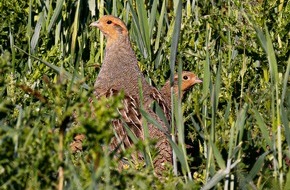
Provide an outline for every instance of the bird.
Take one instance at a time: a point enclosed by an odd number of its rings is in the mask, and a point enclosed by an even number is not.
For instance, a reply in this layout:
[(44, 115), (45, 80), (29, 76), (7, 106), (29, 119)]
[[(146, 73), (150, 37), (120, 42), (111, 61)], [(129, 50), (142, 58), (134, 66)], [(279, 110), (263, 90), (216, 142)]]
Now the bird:
[[(187, 71), (183, 71), (181, 74), (181, 84), (180, 88), (181, 92), (181, 98), (183, 97), (184, 93), (196, 84), (201, 83), (202, 83), (202, 80), (197, 77), (193, 72)], [(82, 145), (85, 138), (85, 134), (78, 134), (74, 137), (74, 141), (70, 144), (70, 148), (71, 152), (75, 153), (81, 151), (82, 151)], [(171, 84), (169, 79), (168, 79), (160, 90), (161, 94), (163, 95), (164, 99), (169, 106), (171, 103)], [(178, 86), (178, 74), (175, 74), (173, 79), (173, 83), (172, 85), (173, 89), (173, 93), (177, 98), (179, 89)], [(125, 136), (126, 139), (124, 139), (128, 144), (129, 140), (125, 132), (125, 130), (123, 130), (122, 123), (116, 123), (119, 120), (115, 120), (115, 126), (118, 126), (119, 130), (118, 134), (120, 135), (118, 136)], [(122, 162), (119, 163), (119, 168), (120, 170), (127, 165)], [(113, 143), (112, 141), (113, 147), (115, 147), (118, 145), (118, 142), (116, 138), (115, 138)], [(134, 132), (136, 136), (140, 136), (141, 134), (136, 131)], [(130, 97), (128, 97), (124, 100), (126, 100)], [(127, 108), (125, 109), (128, 109), (128, 105), (126, 106)], [(134, 99), (131, 100), (134, 101)]]
[[(119, 110), (122, 119), (114, 119), (112, 122), (117, 135), (123, 140), (126, 148), (131, 146), (132, 142), (128, 136), (124, 127), (124, 121), (138, 138), (142, 140), (144, 139), (143, 119), (144, 118), (140, 111), (140, 106), (163, 127), (161, 131), (151, 124), (148, 125), (150, 139), (151, 138), (157, 141), (155, 146), (159, 153), (153, 161), (154, 170), (157, 175), (160, 175), (165, 168), (164, 163), (172, 164), (172, 149), (169, 142), (170, 131), (164, 122), (154, 113), (150, 107), (152, 101), (155, 101), (162, 109), (169, 122), (170, 122), (170, 110), (161, 93), (147, 82), (138, 65), (137, 58), (131, 44), (128, 30), (124, 22), (120, 18), (110, 15), (103, 16), (97, 21), (90, 24), (91, 27), (97, 27), (104, 35), (106, 39), (105, 55), (104, 56), (103, 62), (94, 85), (94, 95), (98, 98), (103, 96), (107, 97), (114, 96), (122, 91), (125, 95), (123, 102), (123, 109)], [(117, 148), (118, 140), (117, 138), (113, 138), (111, 145), (112, 148)], [(140, 85), (141, 87), (143, 99), (140, 98)]]
[[(193, 72), (187, 71), (183, 71), (181, 74), (181, 80), (181, 99), (186, 91), (188, 90), (193, 86), (198, 83), (202, 83), (202, 80), (197, 77)], [(167, 80), (164, 85), (160, 90), (160, 91), (164, 98), (168, 106), (170, 107), (171, 103), (171, 87), (170, 80)], [(173, 83), (172, 88), (173, 86), (173, 92), (176, 97), (178, 96), (178, 74), (175, 74), (173, 79)]]

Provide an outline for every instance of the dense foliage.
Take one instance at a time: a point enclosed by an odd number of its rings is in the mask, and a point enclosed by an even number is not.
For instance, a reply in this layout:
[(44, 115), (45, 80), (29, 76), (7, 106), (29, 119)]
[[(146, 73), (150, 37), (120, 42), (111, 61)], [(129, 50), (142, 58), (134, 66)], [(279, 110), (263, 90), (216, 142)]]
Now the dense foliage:
[[(156, 1), (134, 0), (118, 1), (71, 0), (43, 1), (36, 0), (24, 1), (9, 0), (0, 2), (0, 85), (0, 189), (143, 189), (224, 189), (283, 189), (290, 184), (290, 88), (290, 3), (286, 1), (248, 1), (229, 0), (203, 1), (178, 0)], [(89, 24), (105, 14), (112, 14), (121, 18), (128, 26), (132, 43), (138, 57), (140, 68), (152, 85), (160, 88), (168, 78), (182, 69), (195, 72), (204, 81), (187, 93), (181, 105), (177, 103), (173, 113), (178, 131), (177, 135), (178, 143), (173, 146), (179, 162), (177, 175), (170, 166), (162, 179), (157, 178), (150, 167), (143, 167), (143, 163), (129, 163), (126, 169), (119, 171), (115, 152), (110, 153), (108, 145), (114, 133), (111, 126), (111, 119), (120, 117), (115, 109), (121, 107), (122, 94), (116, 98), (93, 100), (94, 114), (89, 101), (92, 96), (92, 88), (104, 55), (105, 39), (97, 29), (90, 28)], [(72, 154), (69, 145), (77, 133), (83, 133), (87, 137), (83, 144), (84, 151)], [(154, 157), (153, 142), (145, 142), (136, 141), (136, 146), (121, 153), (125, 157), (137, 150), (148, 150)], [(92, 114), (96, 117), (87, 117)]]

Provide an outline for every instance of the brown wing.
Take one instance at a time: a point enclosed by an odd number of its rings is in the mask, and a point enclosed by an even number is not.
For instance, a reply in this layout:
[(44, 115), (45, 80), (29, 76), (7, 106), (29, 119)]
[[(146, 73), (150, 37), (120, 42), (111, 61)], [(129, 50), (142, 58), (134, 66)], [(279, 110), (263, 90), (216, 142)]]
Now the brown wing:
[[(167, 128), (164, 122), (158, 117), (156, 113), (153, 112), (153, 110), (147, 107), (146, 111), (148, 112), (150, 116), (154, 118), (157, 122), (161, 124), (164, 130), (162, 131), (152, 124), (149, 125), (149, 133), (150, 137), (157, 140), (156, 147), (159, 153), (155, 159), (153, 160), (153, 164), (155, 169), (155, 173), (159, 175), (161, 175), (163, 170), (165, 169), (165, 165), (163, 164), (167, 163), (172, 164), (172, 156), (173, 154), (171, 146), (169, 141), (171, 129)], [(152, 90), (151, 97), (161, 108), (162, 109), (167, 120), (170, 126), (171, 120), (171, 112), (165, 100), (161, 94), (157, 89), (153, 88)]]
[(124, 122), (126, 122), (126, 123), (135, 135), (139, 138), (144, 139), (144, 137), (142, 125), (142, 117), (140, 113), (138, 105), (139, 105), (137, 98), (130, 96), (125, 95), (124, 99), (122, 103), (123, 103), (124, 108), (120, 110), (119, 111), (122, 117)]
[[(137, 97), (131, 96), (125, 94), (123, 101), (122, 99), (123, 108), (118, 110), (123, 119), (113, 120), (113, 126), (117, 136), (112, 139), (110, 146), (112, 150), (118, 149), (118, 148), (123, 141), (125, 148), (131, 147), (133, 143), (129, 137), (125, 128), (124, 127), (124, 121), (131, 131), (135, 134), (138, 139), (144, 139), (144, 133), (142, 125), (142, 116), (139, 110), (139, 102)], [(164, 164), (167, 163), (172, 164), (172, 150), (168, 139), (170, 132), (163, 121), (155, 114), (150, 106), (149, 107), (150, 102), (145, 102), (144, 107), (145, 111), (159, 123), (161, 124), (164, 130), (160, 130), (152, 124), (148, 124), (149, 132), (149, 137), (153, 139), (157, 140), (156, 147), (159, 153), (153, 161), (154, 168), (156, 173), (160, 175), (165, 168)], [(150, 96), (152, 100), (156, 101), (163, 111), (169, 123), (170, 123), (170, 111), (164, 99), (158, 90), (152, 87), (151, 91)], [(119, 93), (117, 90), (111, 89), (104, 94), (107, 97), (115, 96)], [(139, 154), (139, 160), (141, 157)]]
[[(170, 134), (168, 131), (164, 131), (166, 132), (160, 130), (155, 126), (153, 124), (149, 124), (148, 126), (149, 130), (149, 134), (150, 138), (158, 140), (157, 141), (155, 146), (158, 152), (158, 155), (154, 158), (153, 163), (155, 169), (155, 173), (159, 175), (161, 175), (165, 168), (164, 164), (167, 163), (172, 164), (172, 149), (168, 138), (170, 138)], [(154, 118), (157, 122), (162, 124), (163, 122), (153, 111), (149, 109), (147, 112)], [(164, 129), (167, 130), (167, 126), (166, 128), (164, 123), (163, 125)]]
[(150, 95), (153, 100), (157, 102), (156, 103), (160, 106), (163, 111), (166, 118), (169, 124), (171, 123), (171, 111), (169, 107), (171, 105), (167, 105), (167, 103), (163, 96), (162, 95), (156, 88), (152, 88), (152, 93)]
[[(124, 143), (125, 148), (131, 147), (133, 143), (131, 139), (130, 139), (124, 126), (124, 122), (126, 124), (136, 137), (140, 139), (144, 139), (144, 137), (142, 125), (142, 121), (141, 119), (142, 117), (139, 111), (139, 106), (138, 108), (139, 103), (137, 98), (125, 94), (123, 101), (122, 99), (123, 108), (118, 110), (122, 118), (120, 119), (116, 119), (112, 121), (113, 126), (116, 133), (116, 137), (113, 138), (110, 145), (112, 150), (113, 150), (119, 147), (120, 143)], [(111, 88), (111, 89), (106, 92), (107, 93), (101, 94), (107, 97), (115, 96), (120, 93), (120, 92), (116, 90)]]

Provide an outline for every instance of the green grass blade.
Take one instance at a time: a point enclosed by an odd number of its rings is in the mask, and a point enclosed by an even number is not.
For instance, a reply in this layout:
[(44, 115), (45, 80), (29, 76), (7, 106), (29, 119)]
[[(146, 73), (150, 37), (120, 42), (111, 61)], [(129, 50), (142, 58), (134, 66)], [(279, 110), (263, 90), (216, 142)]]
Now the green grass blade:
[(157, 127), (158, 129), (166, 134), (166, 132), (160, 123), (158, 122), (145, 111), (146, 110), (140, 109), (140, 111), (142, 115), (143, 116), (145, 117), (147, 121)]
[(211, 33), (211, 29), (208, 23), (207, 22), (206, 29), (207, 34), (206, 41), (206, 60), (204, 62), (204, 73), (202, 86), (203, 86), (202, 92), (203, 96), (202, 100), (203, 99), (205, 99), (208, 95), (210, 87), (210, 79), (211, 75), (210, 70), (210, 62), (208, 46), (209, 46), (209, 41)]
[(13, 74), (15, 74), (15, 60), (16, 62), (15, 57), (15, 53), (14, 40), (13, 36), (11, 32), (11, 28), (9, 25), (9, 38), (10, 46), (12, 57), (11, 61), (12, 69)]
[(218, 165), (221, 169), (225, 169), (226, 167), (224, 159), (223, 159), (221, 154), (215, 144), (210, 140), (209, 139), (209, 143), (213, 151), (213, 156), (214, 156), (216, 160)]
[[(181, 99), (181, 88), (182, 74), (181, 76), (182, 70), (182, 63), (181, 59), (179, 59), (178, 66), (178, 96), (177, 101), (173, 102), (172, 109), (174, 106), (174, 110), (171, 110), (175, 112), (175, 117), (177, 133), (178, 141), (178, 145), (181, 147), (182, 153), (179, 157), (182, 157), (178, 159), (182, 159), (184, 163), (182, 166), (183, 168), (186, 172), (189, 180), (192, 180), (192, 176), (191, 173), (187, 160), (187, 155), (185, 145), (185, 134), (183, 117)], [(176, 99), (173, 93), (173, 89), (171, 92), (172, 92), (171, 96), (173, 100)], [(173, 134), (175, 134), (174, 131)]]
[(179, 38), (181, 26), (182, 16), (182, 2), (180, 1), (178, 1), (176, 7), (177, 5), (175, 21), (174, 26), (172, 38), (170, 50), (170, 57), (169, 61), (170, 65), (171, 77), (170, 79), (172, 83), (173, 80), (174, 72), (174, 67), (176, 60), (177, 51)]
[(235, 123), (237, 126), (239, 137), (238, 142), (242, 142), (244, 128), (247, 116), (248, 106), (248, 105), (249, 104), (245, 103), (242, 108), (238, 114), (236, 123)]
[(287, 87), (289, 78), (290, 68), (290, 57), (289, 57), (287, 62), (287, 66), (286, 71), (284, 75), (284, 81), (283, 79), (282, 90), (281, 100), (282, 104), (284, 102), (287, 91)]
[(143, 33), (142, 35), (142, 30), (140, 25), (143, 24), (139, 22), (139, 19), (137, 14), (135, 10), (134, 11), (133, 3), (131, 1), (128, 1), (130, 9), (130, 11), (132, 15), (133, 23), (134, 21), (133, 27), (133, 31), (135, 34), (136, 42), (139, 48), (139, 49), (142, 53), (142, 54), (145, 58), (147, 57), (147, 53), (145, 47), (147, 45), (143, 44), (145, 43)]
[[(73, 78), (73, 75), (70, 73), (64, 70), (64, 68), (59, 67), (52, 64), (37, 57), (30, 54), (29, 54), (20, 48), (16, 46), (13, 46), (16, 48), (26, 54), (41, 62), (50, 68), (54, 71), (59, 74), (62, 74), (70, 80)], [(86, 84), (84, 83), (83, 82), (82, 87), (88, 90), (91, 88)], [(76, 76), (76, 81), (81, 81), (81, 77), (77, 75)]]
[[(153, 1), (153, 4), (150, 12), (149, 25), (149, 40), (153, 41), (152, 40), (152, 36), (155, 22), (156, 18), (157, 9), (158, 1)], [(151, 49), (150, 46), (147, 48)]]
[(251, 169), (249, 173), (246, 177), (245, 181), (241, 184), (245, 183), (243, 184), (246, 184), (253, 180), (254, 178), (258, 173), (261, 169), (264, 164), (265, 157), (269, 154), (269, 151), (268, 151), (264, 153), (260, 156), (259, 157), (252, 168)]
[(272, 150), (273, 148), (273, 144), (272, 142), (268, 131), (267, 126), (264, 121), (262, 117), (258, 111), (254, 108), (252, 110), (254, 114), (254, 118), (255, 118), (260, 129), (263, 137), (265, 140), (267, 145), (269, 145)]
[(50, 20), (47, 30), (47, 33), (49, 33), (53, 26), (61, 15), (61, 11), (64, 3), (64, 0), (57, 0), (55, 10), (54, 8), (54, 12), (51, 19)]
[(290, 170), (288, 170), (288, 172), (286, 176), (286, 181), (284, 187), (284, 189), (287, 189), (287, 187), (290, 187)]
[(133, 142), (135, 144), (139, 141), (135, 134), (134, 134), (125, 122), (123, 122), (123, 124), (128, 135)]
[(150, 33), (148, 21), (148, 17), (146, 12), (145, 3), (143, 0), (138, 0), (136, 1), (137, 7), (136, 5), (137, 9), (138, 19), (140, 28), (140, 32), (142, 37), (143, 43), (145, 46), (146, 51), (144, 55), (145, 58), (147, 58), (151, 51), (150, 50), (150, 39), (149, 37)]
[(80, 6), (81, 0), (78, 0), (77, 3), (77, 5), (74, 19), (72, 31), (71, 48), (72, 62), (72, 64), (75, 57), (75, 51), (77, 40), (78, 29), (79, 25), (80, 13)]
[[(270, 72), (273, 82), (275, 86), (278, 85), (278, 71), (277, 62), (274, 49), (273, 46), (273, 44), (267, 27), (265, 25), (266, 39), (266, 51), (267, 57), (269, 64)], [(261, 33), (258, 34), (261, 35)], [(264, 41), (263, 43), (265, 43)], [(277, 88), (276, 90), (278, 90)]]
[(169, 138), (169, 142), (170, 142), (172, 148), (181, 164), (182, 168), (187, 168), (187, 161), (185, 156), (184, 158), (184, 152), (181, 147), (180, 147), (174, 142), (173, 142), (171, 138)]
[(230, 170), (234, 168), (240, 161), (241, 160), (237, 160), (237, 161), (229, 165), (229, 167), (225, 169), (218, 170), (214, 176), (200, 189), (202, 190), (206, 190), (210, 189), (218, 184), (223, 178), (229, 174)]
[[(166, 5), (166, 1), (163, 1), (162, 6), (162, 8), (159, 16), (157, 28), (157, 34), (155, 39), (154, 52), (155, 53), (157, 52), (160, 47), (160, 41), (162, 38), (161, 39), (161, 34), (163, 27), (164, 18)], [(160, 49), (158, 53), (162, 53), (160, 51)]]
[(39, 16), (39, 20), (38, 20), (36, 25), (35, 28), (34, 33), (31, 39), (31, 52), (34, 53), (35, 51), (36, 46), (37, 46), (40, 35), (40, 33), (42, 26), (44, 23), (44, 19), (43, 12), (41, 12)]

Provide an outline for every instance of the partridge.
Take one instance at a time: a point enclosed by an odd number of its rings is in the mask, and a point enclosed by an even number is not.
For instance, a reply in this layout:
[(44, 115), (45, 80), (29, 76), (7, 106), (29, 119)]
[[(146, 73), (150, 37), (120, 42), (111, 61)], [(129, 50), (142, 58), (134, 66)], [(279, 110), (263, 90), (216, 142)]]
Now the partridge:
[[(140, 113), (140, 108), (142, 104), (144, 110), (162, 125), (163, 129), (162, 131), (149, 123), (149, 136), (157, 141), (156, 146), (158, 150), (159, 154), (153, 161), (155, 172), (160, 174), (164, 168), (164, 163), (172, 164), (172, 150), (168, 140), (169, 130), (163, 121), (154, 113), (150, 107), (151, 101), (156, 101), (163, 110), (169, 121), (170, 119), (170, 111), (161, 93), (155, 88), (149, 85), (145, 79), (138, 66), (138, 62), (135, 54), (132, 48), (127, 28), (123, 21), (114, 16), (106, 15), (90, 25), (99, 28), (106, 38), (107, 42), (106, 44), (104, 60), (94, 86), (95, 89), (94, 94), (97, 98), (103, 96), (110, 97), (122, 91), (125, 95), (123, 103), (124, 107), (120, 112), (122, 119), (112, 121), (113, 125), (117, 134), (124, 143), (125, 147), (131, 146), (131, 141), (128, 136), (122, 122), (125, 122), (138, 138), (144, 139), (144, 133), (142, 125), (143, 116)], [(117, 147), (117, 138), (113, 139), (111, 144), (113, 149)], [(140, 99), (140, 83), (141, 83), (143, 95), (143, 100)]]
[[(193, 73), (188, 71), (183, 71), (181, 75), (182, 79), (181, 84), (181, 99), (183, 95), (183, 94), (193, 86), (198, 83), (199, 83), (203, 82)], [(171, 89), (170, 80), (168, 80), (161, 89), (160, 91), (163, 96), (165, 101), (167, 105), (171, 105)], [(82, 149), (82, 141), (83, 141), (85, 137), (82, 133), (74, 137), (74, 142), (70, 144), (71, 148), (71, 151), (74, 152), (81, 151)], [(125, 136), (127, 143), (129, 140), (121, 123), (117, 120), (113, 121), (114, 125), (117, 126), (119, 136)], [(178, 74), (176, 74), (175, 76), (174, 74), (173, 88), (173, 92), (176, 97), (178, 94)], [(129, 101), (125, 101), (131, 98), (130, 97), (126, 97), (128, 98), (125, 98), (124, 107), (125, 105), (125, 110), (130, 110), (127, 108), (131, 106), (128, 105)], [(133, 132), (138, 136), (142, 135), (141, 131), (136, 131)], [(116, 141), (112, 142), (115, 146), (118, 144), (117, 139), (113, 139)], [(132, 99), (132, 103), (134, 103), (134, 99)], [(131, 110), (132, 112), (132, 107)]]
[[(185, 92), (193, 86), (198, 83), (199, 83), (203, 82), (193, 73), (188, 71), (183, 71), (181, 75), (182, 79), (181, 84), (181, 98), (182, 98)], [(161, 89), (160, 91), (164, 98), (167, 104), (167, 105), (171, 105), (171, 89), (170, 80), (168, 80)], [(176, 97), (178, 96), (178, 74), (176, 74), (175, 76), (174, 74), (173, 88), (173, 92)]]

